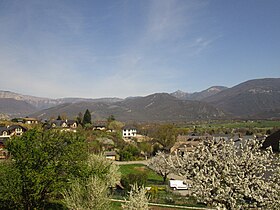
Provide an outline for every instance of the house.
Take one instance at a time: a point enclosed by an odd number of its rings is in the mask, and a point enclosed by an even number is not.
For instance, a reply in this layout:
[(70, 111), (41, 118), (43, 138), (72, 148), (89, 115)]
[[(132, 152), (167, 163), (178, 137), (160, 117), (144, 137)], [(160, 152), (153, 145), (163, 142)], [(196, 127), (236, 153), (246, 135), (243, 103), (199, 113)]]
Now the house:
[(170, 153), (172, 154), (176, 153), (174, 154), (179, 154), (183, 155), (186, 152), (193, 151), (196, 146), (203, 140), (200, 139), (189, 139), (186, 141), (179, 141), (175, 142), (175, 143), (170, 149)]
[(29, 124), (38, 124), (38, 120), (34, 118), (31, 118), (28, 117), (24, 118), (15, 118), (10, 121), (20, 123)]
[(267, 148), (267, 147), (271, 146), (274, 152), (275, 151), (280, 152), (280, 130), (277, 131), (273, 133), (269, 136), (267, 137), (263, 143), (263, 148)]
[(104, 154), (105, 158), (110, 160), (114, 160), (115, 162), (117, 154), (115, 151), (105, 151)]
[(19, 136), (23, 134), (27, 129), (19, 125), (13, 125), (9, 126), (4, 126), (0, 127), (0, 138), (4, 139), (7, 138), (11, 138), (13, 136)]
[(122, 130), (122, 134), (123, 138), (132, 139), (130, 138), (136, 137), (137, 133), (137, 129), (135, 127), (131, 126), (124, 126)]
[(5, 142), (13, 136), (21, 136), (27, 129), (19, 125), (12, 125), (10, 126), (1, 126), (0, 129), (0, 159), (3, 159), (7, 157), (7, 150), (5, 148)]
[(33, 118), (25, 117), (27, 118), (23, 118), (23, 123), (28, 124), (38, 124), (38, 120), (34, 118)]
[(107, 121), (97, 121), (93, 123), (93, 130), (98, 130), (102, 131), (106, 130), (107, 126)]
[(51, 122), (51, 127), (54, 128), (69, 128), (76, 129), (77, 127), (77, 122), (74, 120), (55, 120)]

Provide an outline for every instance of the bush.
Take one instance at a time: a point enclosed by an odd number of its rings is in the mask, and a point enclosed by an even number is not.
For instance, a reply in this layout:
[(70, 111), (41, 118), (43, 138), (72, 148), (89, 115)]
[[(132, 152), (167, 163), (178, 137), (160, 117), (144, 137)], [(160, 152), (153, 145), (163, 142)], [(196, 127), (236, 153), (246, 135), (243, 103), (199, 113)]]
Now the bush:
[(148, 176), (147, 172), (143, 171), (144, 172), (131, 173), (126, 175), (122, 177), (121, 182), (121, 183), (125, 190), (127, 192), (131, 190), (131, 186), (135, 184), (137, 184), (139, 186), (145, 186), (147, 182)]

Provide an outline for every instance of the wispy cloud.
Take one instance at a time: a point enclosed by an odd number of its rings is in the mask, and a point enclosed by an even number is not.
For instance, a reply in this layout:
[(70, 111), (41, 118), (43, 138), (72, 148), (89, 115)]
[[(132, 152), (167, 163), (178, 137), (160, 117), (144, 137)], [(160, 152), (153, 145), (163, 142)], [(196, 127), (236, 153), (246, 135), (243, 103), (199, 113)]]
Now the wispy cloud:
[[(1, 73), (0, 88), (13, 90), (27, 94), (55, 97), (77, 96), (90, 97), (115, 96), (124, 97), (131, 95), (141, 95), (165, 90), (174, 85), (181, 74), (181, 68), (176, 67), (177, 63), (182, 62), (185, 55), (191, 56), (199, 54), (212, 45), (217, 40), (206, 34), (202, 34), (198, 31), (194, 32), (200, 10), (207, 8), (207, 1), (200, 2), (196, 1), (160, 0), (137, 2), (141, 7), (137, 8), (129, 1), (122, 1), (116, 4), (113, 0), (110, 5), (88, 1), (77, 3), (65, 1), (3, 1), (0, 6), (0, 26), (1, 30), (0, 37), (0, 69)], [(131, 8), (143, 16), (131, 16)], [(135, 23), (139, 23), (136, 28)], [(135, 33), (133, 29), (138, 29)]]

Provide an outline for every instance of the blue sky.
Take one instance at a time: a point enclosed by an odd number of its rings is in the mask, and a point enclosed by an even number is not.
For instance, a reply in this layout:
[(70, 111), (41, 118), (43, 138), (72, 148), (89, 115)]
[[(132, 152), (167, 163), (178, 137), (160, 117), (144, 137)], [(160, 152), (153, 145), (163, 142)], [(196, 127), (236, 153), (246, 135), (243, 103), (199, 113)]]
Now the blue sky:
[(230, 87), (247, 80), (268, 77), (280, 77), (280, 0), (274, 0), (124, 0), (64, 0), (46, 0), (42, 1), (34, 0), (0, 0), (0, 89), (14, 91), (19, 93), (52, 98), (67, 97), (88, 97), (92, 98), (109, 97), (125, 97), (151, 94), (157, 92), (172, 92), (178, 89), (188, 92), (200, 91), (214, 85), (222, 85)]

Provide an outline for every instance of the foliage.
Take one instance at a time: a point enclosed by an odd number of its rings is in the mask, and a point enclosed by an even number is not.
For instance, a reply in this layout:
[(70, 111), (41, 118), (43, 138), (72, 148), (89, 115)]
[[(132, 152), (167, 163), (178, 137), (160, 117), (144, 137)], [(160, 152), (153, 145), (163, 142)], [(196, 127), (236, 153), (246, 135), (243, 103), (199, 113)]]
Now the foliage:
[(131, 192), (130, 190), (129, 195), (128, 202), (122, 205), (122, 208), (128, 210), (148, 210), (148, 199), (146, 196), (146, 191), (144, 186), (140, 187), (139, 188), (137, 184), (134, 184), (132, 187)]
[(87, 175), (88, 173), (88, 177), (92, 175), (99, 177), (102, 180), (106, 183), (108, 187), (115, 187), (116, 183), (118, 183), (120, 180), (121, 174), (119, 171), (119, 166), (118, 166), (111, 161), (102, 156), (92, 154), (92, 155), (89, 156), (89, 158), (87, 162), (88, 170)]
[(10, 175), (16, 177), (20, 174), (19, 178), (17, 180), (20, 191), (15, 188), (10, 188), (11, 192), (14, 192), (14, 197), (18, 198), (13, 202), (18, 205), (22, 205), (24, 209), (43, 208), (50, 198), (56, 198), (56, 196), (60, 195), (61, 189), (67, 187), (68, 181), (76, 177), (82, 176), (83, 167), (84, 167), (83, 161), (87, 158), (85, 140), (81, 135), (72, 133), (55, 131), (44, 131), (33, 129), (23, 134), (23, 136), (12, 139), (7, 143), (7, 148), (12, 157), (11, 170), (15, 172)]
[(4, 162), (0, 162), (0, 191), (0, 209), (17, 209), (22, 208), (22, 205), (17, 201), (22, 200), (22, 194), (20, 174), (19, 170), (13, 167), (12, 162), (10, 161), (6, 161)]
[(73, 181), (69, 189), (64, 191), (63, 195), (64, 199), (64, 202), (69, 209), (73, 209), (89, 210), (94, 209), (101, 210), (110, 208), (109, 193), (109, 188), (115, 186), (119, 182), (120, 178), (120, 174), (118, 171), (118, 166), (107, 160), (103, 157), (95, 155), (91, 155), (87, 161), (88, 167), (88, 173), (86, 177), (82, 179), (77, 179)]
[(139, 171), (135, 173), (130, 173), (126, 175), (122, 176), (121, 183), (125, 190), (126, 191), (127, 191), (131, 190), (131, 186), (135, 184), (137, 184), (141, 186), (145, 186), (147, 182), (148, 176), (147, 172), (145, 171)]
[(108, 121), (108, 129), (110, 129), (116, 131), (121, 130), (121, 128), (125, 125), (123, 123), (115, 120), (111, 120), (113, 121)]
[(163, 152), (158, 152), (156, 156), (150, 159), (148, 163), (149, 167), (151, 168), (163, 177), (163, 181), (165, 184), (168, 174), (172, 173), (171, 172), (171, 170), (167, 161), (166, 160), (166, 159), (168, 155)]
[(73, 182), (69, 190), (64, 192), (63, 197), (64, 195), (64, 200), (65, 204), (69, 209), (74, 210), (90, 210), (94, 209), (99, 210), (109, 209), (110, 203), (108, 199), (108, 188), (105, 182), (97, 177), (91, 176), (86, 180), (80, 180), (78, 179)]
[(153, 151), (153, 147), (152, 147), (151, 143), (147, 142), (141, 142), (137, 144), (139, 145), (138, 146), (141, 151), (141, 153), (142, 151), (147, 158), (147, 156), (149, 157), (151, 156)]
[(212, 205), (228, 209), (242, 209), (252, 207), (260, 207), (268, 209), (279, 209), (280, 205), (279, 192), (279, 182), (275, 183), (269, 175), (275, 165), (272, 164), (274, 160), (279, 165), (279, 159), (273, 160), (271, 150), (260, 151), (261, 144), (255, 140), (249, 140), (238, 145), (232, 141), (209, 141), (202, 142), (193, 152), (185, 153), (184, 157), (178, 156), (169, 156), (166, 160), (169, 164), (171, 169), (176, 173), (185, 177), (185, 179), (193, 181), (190, 190), (194, 196), (200, 201)]
[(122, 161), (134, 160), (140, 155), (140, 151), (139, 148), (132, 144), (130, 144), (126, 146), (121, 150), (119, 152), (121, 162)]
[(129, 164), (127, 165), (120, 165), (120, 171), (123, 176), (124, 176), (131, 173), (139, 173), (139, 171), (144, 171), (146, 172), (148, 176), (148, 181), (147, 179), (148, 184), (150, 184), (154, 185), (158, 184), (162, 182), (162, 177), (160, 176), (155, 172), (146, 166), (142, 164)]
[(151, 137), (155, 139), (159, 143), (163, 146), (164, 150), (169, 151), (172, 146), (173, 146), (176, 141), (177, 135), (177, 131), (175, 126), (170, 124), (163, 124), (165, 125), (160, 125), (156, 127), (155, 131), (151, 134)]
[(96, 140), (92, 141), (89, 141), (88, 143), (89, 151), (92, 153), (96, 154), (100, 154), (102, 151), (102, 143), (100, 141)]
[(87, 109), (84, 114), (82, 123), (84, 124), (82, 125), (91, 124), (91, 114), (88, 109)]

